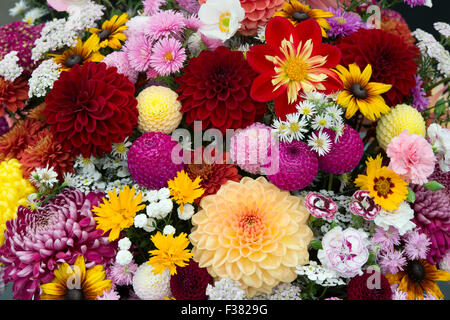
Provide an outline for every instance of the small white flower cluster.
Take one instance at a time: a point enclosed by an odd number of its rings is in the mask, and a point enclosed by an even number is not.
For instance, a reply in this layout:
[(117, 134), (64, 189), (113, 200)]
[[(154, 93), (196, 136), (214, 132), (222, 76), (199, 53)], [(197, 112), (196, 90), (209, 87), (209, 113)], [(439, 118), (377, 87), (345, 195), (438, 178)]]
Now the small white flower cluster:
[(24, 17), (25, 13), (28, 9), (29, 8), (26, 0), (21, 0), (17, 2), (16, 2), (14, 6), (15, 7), (10, 8), (9, 11), (9, 15), (13, 17), (16, 16), (20, 15)]
[(319, 265), (314, 261), (309, 261), (309, 265), (301, 266), (297, 266), (295, 271), (298, 275), (305, 276), (310, 280), (320, 285), (325, 287), (329, 287), (341, 285), (345, 285), (345, 282), (333, 271), (326, 268), (321, 265)]
[(133, 254), (128, 250), (131, 248), (131, 241), (126, 236), (118, 241), (118, 244), (119, 250), (116, 255), (116, 262), (121, 265), (124, 266), (128, 265), (132, 262), (133, 258)]
[(418, 41), (417, 45), (423, 55), (428, 56), (438, 62), (437, 68), (444, 76), (449, 77), (450, 75), (450, 54), (431, 34), (424, 31), (420, 29), (416, 29), (413, 34)]
[(30, 181), (42, 192), (46, 190), (51, 189), (55, 186), (54, 185), (58, 183), (58, 174), (54, 171), (53, 167), (48, 167), (48, 165), (44, 168), (37, 168), (31, 173), (30, 177)]
[(0, 76), (1, 76), (6, 80), (12, 82), (18, 78), (22, 73), (23, 72), (23, 68), (18, 64), (19, 58), (17, 55), (19, 53), (16, 51), (12, 51), (5, 55), (4, 57), (0, 62)]
[(436, 30), (443, 36), (446, 38), (450, 38), (450, 26), (448, 23), (442, 22), (435, 22), (433, 25), (435, 29)]
[(31, 77), (28, 82), (29, 86), (29, 97), (44, 97), (53, 87), (54, 82), (59, 79), (60, 72), (58, 71), (59, 67), (59, 64), (55, 63), (54, 59), (50, 59), (45, 61), (44, 61), (32, 72)]
[(265, 25), (258, 27), (257, 31), (257, 35), (254, 37), (258, 40), (264, 44), (265, 43), (266, 43), (265, 33), (266, 29), (266, 25)]
[(252, 300), (302, 300), (300, 296), (301, 290), (299, 287), (290, 283), (282, 283), (273, 288), (272, 293), (268, 295), (264, 294), (258, 295), (252, 298)]
[(90, 28), (96, 27), (96, 22), (103, 17), (103, 12), (106, 8), (102, 5), (91, 1), (87, 1), (81, 5), (73, 5), (68, 7), (69, 18), (68, 18), (66, 27), (70, 30), (75, 30), (79, 31), (84, 30)]
[(246, 300), (246, 294), (245, 290), (241, 289), (239, 282), (232, 280), (228, 278), (222, 278), (218, 281), (215, 281), (214, 286), (208, 284), (206, 290), (206, 294), (209, 298), (209, 300)]
[(332, 143), (331, 138), (328, 133), (324, 132), (324, 129), (330, 129), (336, 132), (335, 143), (341, 137), (345, 128), (342, 116), (344, 111), (332, 101), (329, 101), (331, 97), (315, 91), (311, 91), (303, 96), (305, 100), (301, 102), (296, 106), (297, 112), (286, 115), (286, 121), (276, 120), (272, 124), (274, 136), (279, 140), (287, 142), (291, 142), (295, 140), (305, 141), (312, 149), (320, 155), (325, 155), (330, 151)]

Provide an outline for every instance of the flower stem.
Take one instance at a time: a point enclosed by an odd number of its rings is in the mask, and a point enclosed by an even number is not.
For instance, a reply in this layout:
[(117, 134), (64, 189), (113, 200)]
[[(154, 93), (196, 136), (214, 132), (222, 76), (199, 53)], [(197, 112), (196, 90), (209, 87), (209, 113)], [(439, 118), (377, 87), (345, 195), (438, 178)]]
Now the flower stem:
[(330, 174), (329, 176), (328, 187), (328, 191), (331, 191), (333, 183), (334, 175), (335, 174)]

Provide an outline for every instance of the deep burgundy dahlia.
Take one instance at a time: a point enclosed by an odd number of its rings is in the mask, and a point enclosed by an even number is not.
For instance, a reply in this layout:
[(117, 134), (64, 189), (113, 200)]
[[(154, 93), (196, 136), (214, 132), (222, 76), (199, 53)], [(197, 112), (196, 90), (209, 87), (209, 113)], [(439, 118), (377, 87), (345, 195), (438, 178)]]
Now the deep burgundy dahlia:
[(411, 96), (411, 89), (415, 87), (416, 82), (414, 77), (418, 68), (414, 60), (416, 53), (411, 47), (407, 46), (401, 37), (378, 29), (359, 29), (359, 31), (337, 41), (337, 45), (342, 53), (342, 64), (347, 65), (355, 63), (361, 68), (365, 68), (367, 64), (371, 64), (373, 71), (371, 81), (392, 85), (391, 89), (383, 95), (386, 101), (389, 106), (395, 106)]
[(177, 273), (171, 277), (170, 281), (170, 285), (171, 291), (176, 300), (207, 300), (206, 289), (208, 284), (213, 284), (214, 280), (205, 268), (200, 268), (197, 262), (190, 260), (189, 264), (184, 267), (177, 267)]
[(109, 264), (116, 255), (116, 245), (109, 242), (107, 237), (102, 236), (103, 231), (96, 228), (96, 224), (91, 211), (92, 206), (98, 205), (103, 195), (96, 193), (85, 195), (80, 191), (67, 189), (57, 197), (49, 201), (43, 208), (33, 211), (27, 208), (20, 206), (17, 213), (17, 218), (6, 222), (5, 243), (0, 248), (0, 262), (4, 264), (5, 270), (4, 278), (5, 282), (13, 282), (14, 299), (38, 299), (40, 294), (40, 285), (49, 281), (54, 277), (53, 271), (58, 268), (58, 264), (65, 262), (72, 265), (79, 254), (85, 257), (87, 269), (96, 264)]
[(364, 271), (363, 275), (358, 275), (350, 280), (347, 286), (347, 292), (349, 300), (392, 300), (392, 290), (388, 280), (384, 275), (376, 271), (371, 273)]
[(226, 129), (235, 129), (245, 127), (260, 119), (267, 109), (266, 104), (252, 100), (249, 94), (253, 79), (257, 76), (245, 59), (242, 52), (232, 51), (222, 46), (213, 51), (202, 51), (198, 57), (191, 59), (189, 65), (183, 69), (184, 74), (175, 80), (181, 85), (177, 91), (182, 105), (181, 112), (185, 113), (187, 123), (191, 124), (197, 120), (202, 120), (203, 129), (214, 127), (220, 129), (224, 134)]
[(0, 136), (7, 132), (8, 132), (9, 128), (9, 125), (5, 117), (6, 116), (1, 116), (0, 119)]
[(61, 143), (64, 149), (71, 152), (75, 155), (82, 154), (82, 157), (101, 156), (105, 153), (111, 153), (112, 143), (122, 142), (125, 138), (131, 135), (133, 130), (137, 125), (138, 114), (137, 101), (134, 97), (135, 86), (125, 76), (118, 73), (116, 67), (108, 67), (103, 63), (88, 62), (81, 66), (77, 65), (68, 72), (63, 72), (48, 95), (45, 100), (46, 104), (44, 111), (48, 124), (56, 142)]

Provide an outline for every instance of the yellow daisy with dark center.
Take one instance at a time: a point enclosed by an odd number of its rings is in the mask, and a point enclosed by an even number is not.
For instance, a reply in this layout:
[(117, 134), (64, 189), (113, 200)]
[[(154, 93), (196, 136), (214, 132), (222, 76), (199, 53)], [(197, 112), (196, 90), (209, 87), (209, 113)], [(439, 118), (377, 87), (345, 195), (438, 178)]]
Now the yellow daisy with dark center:
[(361, 71), (358, 65), (353, 63), (349, 65), (348, 70), (340, 64), (336, 68), (336, 72), (344, 84), (344, 88), (340, 93), (337, 99), (338, 104), (347, 109), (345, 116), (348, 119), (352, 117), (358, 110), (367, 118), (373, 122), (382, 116), (380, 115), (389, 113), (390, 109), (381, 95), (391, 89), (392, 85), (374, 82), (369, 82), (372, 75), (372, 68), (369, 63), (361, 73)]
[(104, 21), (102, 25), (101, 29), (95, 28), (90, 28), (89, 32), (96, 36), (98, 38), (100, 47), (102, 48), (109, 47), (113, 49), (120, 49), (122, 46), (121, 40), (123, 43), (127, 38), (123, 31), (127, 30), (128, 26), (124, 25), (129, 21), (129, 16), (127, 13), (123, 13), (121, 16), (115, 15), (109, 20)]
[(322, 30), (322, 36), (327, 38), (326, 30), (329, 30), (331, 27), (328, 22), (325, 18), (334, 16), (333, 12), (327, 12), (320, 9), (311, 9), (308, 5), (304, 4), (297, 0), (290, 0), (285, 2), (281, 10), (276, 12), (275, 12), (274, 16), (278, 16), (287, 18), (295, 25), (301, 22), (309, 19), (313, 19), (318, 22)]

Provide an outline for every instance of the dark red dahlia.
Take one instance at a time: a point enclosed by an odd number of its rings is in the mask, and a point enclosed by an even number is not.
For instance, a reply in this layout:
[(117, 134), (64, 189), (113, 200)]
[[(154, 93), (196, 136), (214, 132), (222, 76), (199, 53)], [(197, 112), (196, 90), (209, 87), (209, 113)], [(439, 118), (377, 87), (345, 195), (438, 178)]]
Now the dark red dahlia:
[(170, 285), (171, 291), (173, 295), (176, 300), (207, 300), (206, 289), (208, 284), (213, 284), (214, 282), (212, 277), (205, 268), (200, 268), (197, 262), (190, 260), (189, 264), (184, 267), (177, 267), (177, 273), (171, 277), (170, 281)]
[(259, 120), (267, 110), (266, 104), (252, 100), (249, 91), (256, 74), (245, 60), (242, 52), (232, 51), (222, 46), (213, 51), (202, 51), (198, 57), (191, 59), (189, 65), (183, 69), (184, 74), (175, 80), (181, 85), (177, 91), (182, 105), (181, 112), (185, 113), (187, 123), (191, 124), (197, 120), (202, 120), (203, 129), (214, 127), (221, 130), (243, 128)]
[(362, 275), (358, 275), (351, 279), (348, 284), (347, 287), (348, 300), (392, 300), (392, 290), (388, 280), (384, 275), (376, 271), (372, 272), (364, 271)]
[(360, 29), (359, 31), (337, 41), (337, 45), (342, 53), (342, 64), (347, 65), (355, 63), (361, 68), (365, 68), (367, 64), (371, 64), (373, 70), (372, 77), (372, 81), (392, 85), (392, 89), (383, 95), (388, 105), (393, 106), (402, 103), (411, 96), (411, 89), (415, 87), (416, 83), (415, 78), (417, 66), (414, 60), (417, 53), (408, 46), (400, 36), (377, 29)]
[(62, 145), (64, 150), (70, 151), (75, 155), (82, 154), (83, 157), (100, 156), (104, 153), (111, 153), (112, 143), (122, 142), (126, 137), (131, 135), (133, 130), (137, 126), (138, 112), (136, 107), (137, 101), (134, 97), (135, 86), (125, 76), (118, 73), (116, 67), (108, 67), (103, 63), (88, 62), (81, 66), (77, 65), (67, 72), (63, 72), (46, 98), (46, 106), (43, 112), (56, 142)]

